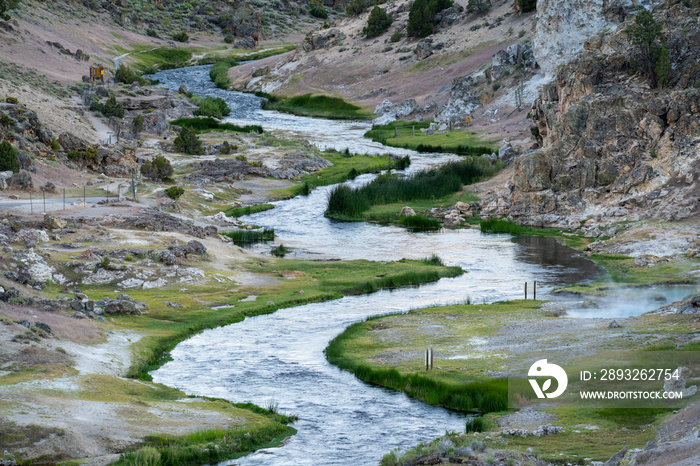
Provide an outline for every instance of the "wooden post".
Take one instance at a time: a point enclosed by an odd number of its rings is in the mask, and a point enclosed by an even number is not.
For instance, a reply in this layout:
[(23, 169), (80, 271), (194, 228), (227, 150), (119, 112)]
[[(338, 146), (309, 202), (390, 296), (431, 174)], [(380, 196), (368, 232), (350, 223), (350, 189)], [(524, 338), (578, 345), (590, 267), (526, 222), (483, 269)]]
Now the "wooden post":
[(65, 203), (66, 195), (66, 191), (64, 187), (63, 189), (63, 210), (67, 209), (66, 208)]
[(30, 192), (30, 213), (33, 214), (33, 199), (31, 191)]
[(430, 368), (432, 371), (433, 367), (433, 359), (434, 361), (433, 354), (433, 349), (431, 346), (430, 351)]
[(412, 136), (415, 136), (415, 126), (412, 126)]
[(84, 190), (83, 194), (84, 206), (86, 206), (86, 187), (84, 184)]
[(429, 369), (428, 349), (427, 351), (426, 349), (425, 354), (425, 359), (426, 371), (430, 370)]
[(536, 300), (536, 295), (537, 283), (535, 280), (533, 283), (533, 299)]
[(394, 137), (397, 137), (398, 135), (398, 129), (397, 127), (393, 128), (395, 129), (395, 133)]
[(46, 213), (46, 205), (45, 190), (42, 190), (43, 202), (43, 213)]
[(525, 300), (526, 300), (528, 295), (527, 286), (527, 282), (525, 282), (524, 289)]

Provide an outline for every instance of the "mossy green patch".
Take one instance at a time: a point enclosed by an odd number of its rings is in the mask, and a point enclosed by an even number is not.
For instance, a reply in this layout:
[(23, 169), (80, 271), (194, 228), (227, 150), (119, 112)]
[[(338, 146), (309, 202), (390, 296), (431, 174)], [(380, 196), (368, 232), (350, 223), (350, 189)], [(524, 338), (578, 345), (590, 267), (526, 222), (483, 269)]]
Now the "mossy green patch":
[(389, 146), (411, 149), (421, 152), (445, 152), (466, 155), (474, 155), (491, 154), (495, 148), (495, 143), (488, 141), (484, 141), (475, 133), (464, 130), (458, 130), (442, 133), (436, 133), (429, 137), (425, 131), (429, 126), (431, 122), (411, 122), (400, 120), (384, 126), (375, 127), (365, 133), (365, 137)]
[(269, 110), (275, 110), (296, 115), (332, 119), (363, 120), (370, 119), (372, 115), (369, 111), (346, 101), (339, 97), (306, 94), (294, 97), (276, 96), (270, 98), (263, 104), (263, 108)]

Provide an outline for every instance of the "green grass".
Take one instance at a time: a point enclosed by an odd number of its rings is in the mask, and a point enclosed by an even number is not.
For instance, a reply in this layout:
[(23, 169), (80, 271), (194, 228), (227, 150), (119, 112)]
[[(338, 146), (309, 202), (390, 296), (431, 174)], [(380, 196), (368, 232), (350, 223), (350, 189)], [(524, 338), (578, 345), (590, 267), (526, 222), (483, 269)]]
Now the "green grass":
[(238, 230), (223, 234), (232, 239), (234, 243), (239, 246), (247, 245), (252, 243), (270, 241), (274, 240), (274, 229), (263, 228), (265, 229)]
[(275, 206), (271, 204), (259, 204), (255, 205), (242, 207), (232, 207), (224, 213), (229, 217), (240, 217), (245, 215), (249, 215), (268, 210), (273, 209)]
[(281, 244), (277, 247), (272, 249), (271, 252), (272, 255), (278, 257), (283, 257), (291, 251), (282, 244)]
[(266, 448), (281, 445), (284, 437), (295, 434), (296, 430), (281, 423), (269, 423), (260, 426), (242, 429), (212, 429), (188, 435), (175, 437), (163, 436), (151, 436), (146, 439), (146, 445), (134, 451), (122, 454), (119, 460), (113, 464), (121, 466), (132, 466), (159, 465), (168, 466), (212, 464), (229, 459), (234, 459), (261, 448)]
[(268, 192), (271, 196), (280, 199), (290, 198), (302, 194), (307, 194), (316, 187), (340, 183), (352, 179), (359, 174), (374, 173), (406, 166), (410, 161), (407, 157), (398, 160), (388, 156), (364, 155), (357, 155), (349, 156), (344, 153), (328, 151), (319, 153), (322, 157), (332, 162), (333, 166), (322, 169), (312, 174), (302, 176), (293, 186)]
[(454, 154), (480, 156), (485, 153), (490, 154), (495, 150), (494, 144), (480, 139), (478, 135), (461, 130), (456, 130), (445, 134), (437, 133), (432, 136), (428, 136), (419, 129), (429, 128), (430, 122), (417, 122), (397, 121), (388, 125), (375, 127), (365, 133), (365, 137), (389, 146), (411, 149), (422, 152), (456, 153)]
[(240, 61), (251, 60), (258, 60), (290, 51), (297, 47), (293, 44), (289, 44), (284, 46), (264, 51), (247, 54), (237, 54), (225, 57), (215, 56), (205, 57), (199, 60), (198, 65), (211, 64), (215, 65), (210, 69), (210, 78), (218, 88), (228, 90), (231, 86), (230, 80), (228, 76), (229, 69), (238, 65)]
[(144, 44), (135, 46), (130, 56), (134, 60), (133, 65), (142, 72), (150, 68), (154, 68), (158, 70), (163, 70), (184, 67), (190, 65), (194, 53), (202, 52), (204, 49), (196, 47), (164, 47), (152, 49), (148, 46)]
[(326, 213), (327, 217), (343, 220), (363, 220), (362, 214), (373, 206), (378, 205), (398, 203), (423, 199), (438, 199), (460, 191), (464, 185), (470, 184), (495, 174), (503, 165), (493, 164), (487, 159), (471, 157), (461, 161), (448, 163), (438, 168), (420, 172), (408, 177), (403, 177), (393, 174), (382, 174), (370, 183), (362, 187), (354, 189), (347, 186), (338, 186), (330, 194)]
[(169, 124), (184, 127), (188, 127), (193, 129), (198, 133), (216, 131), (227, 131), (243, 133), (263, 133), (263, 128), (259, 125), (251, 125), (241, 126), (230, 123), (221, 123), (214, 119), (208, 117), (206, 118), (182, 118), (170, 122)]
[(228, 90), (231, 85), (230, 80), (228, 76), (228, 72), (231, 67), (238, 65), (238, 60), (235, 58), (229, 58), (217, 60), (210, 70), (210, 78), (217, 88)]
[(426, 230), (434, 230), (442, 228), (442, 224), (437, 220), (420, 215), (415, 215), (413, 216), (407, 216), (399, 218), (398, 223), (409, 228), (419, 230), (421, 229)]
[(292, 97), (279, 96), (275, 95), (273, 99), (269, 99), (263, 104), (263, 108), (269, 110), (275, 110), (296, 115), (333, 119), (364, 120), (371, 118), (371, 114), (363, 108), (345, 101), (341, 98), (321, 95), (317, 96), (308, 94), (300, 96)]

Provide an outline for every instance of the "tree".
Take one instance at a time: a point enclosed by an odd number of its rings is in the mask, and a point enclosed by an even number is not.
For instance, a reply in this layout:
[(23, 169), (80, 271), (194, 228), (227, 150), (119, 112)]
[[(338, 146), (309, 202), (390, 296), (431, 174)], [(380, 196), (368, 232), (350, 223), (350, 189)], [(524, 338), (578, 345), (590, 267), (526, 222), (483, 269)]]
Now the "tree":
[(153, 180), (160, 181), (170, 178), (173, 174), (173, 169), (169, 161), (164, 156), (158, 155), (151, 161), (146, 161), (141, 167), (141, 174), (145, 177)]
[(535, 10), (536, 8), (537, 0), (518, 0), (518, 4), (522, 13), (527, 13)]
[(351, 0), (348, 4), (345, 9), (347, 16), (353, 16), (361, 14), (364, 11), (368, 4), (368, 0)]
[(7, 13), (7, 11), (16, 9), (19, 6), (20, 0), (0, 0), (0, 18), (4, 19), (5, 21), (9, 21), (10, 17)]
[(367, 25), (362, 32), (368, 38), (376, 37), (386, 32), (391, 25), (393, 20), (387, 15), (385, 10), (377, 6), (375, 6), (371, 12), (368, 19)]
[[(633, 63), (636, 69), (646, 75), (649, 79), (649, 83), (651, 88), (665, 85), (671, 68), (667, 49), (662, 34), (662, 26), (656, 22), (651, 11), (644, 10), (635, 16), (635, 25), (629, 27), (625, 31), (632, 43), (638, 46), (639, 51)], [(663, 79), (660, 81), (660, 73)]]
[(466, 8), (468, 12), (475, 12), (480, 13), (485, 11), (491, 8), (492, 4), (491, 5), (491, 0), (469, 0)]
[(102, 112), (105, 116), (110, 117), (114, 116), (120, 118), (124, 117), (125, 111), (123, 105), (117, 101), (115, 95), (111, 94), (104, 105), (102, 107)]
[(426, 37), (434, 32), (433, 20), (436, 14), (445, 9), (450, 8), (453, 4), (453, 0), (415, 0), (411, 6), (409, 13), (407, 28), (407, 32), (409, 36), (420, 37)]
[(0, 171), (11, 171), (15, 173), (18, 173), (20, 169), (20, 164), (18, 158), (18, 150), (5, 140), (0, 143)]
[(133, 132), (137, 137), (144, 129), (145, 123), (145, 119), (143, 115), (141, 114), (140, 114), (133, 118), (132, 123), (132, 128)]
[(172, 35), (173, 39), (174, 40), (180, 42), (186, 42), (189, 40), (189, 36), (185, 31), (181, 31), (181, 32)]
[(165, 190), (166, 195), (172, 199), (176, 201), (185, 193), (185, 189), (179, 186), (173, 186)]
[(193, 129), (187, 127), (183, 127), (178, 136), (175, 138), (174, 143), (176, 149), (189, 155), (200, 155), (204, 153), (201, 140), (198, 137)]

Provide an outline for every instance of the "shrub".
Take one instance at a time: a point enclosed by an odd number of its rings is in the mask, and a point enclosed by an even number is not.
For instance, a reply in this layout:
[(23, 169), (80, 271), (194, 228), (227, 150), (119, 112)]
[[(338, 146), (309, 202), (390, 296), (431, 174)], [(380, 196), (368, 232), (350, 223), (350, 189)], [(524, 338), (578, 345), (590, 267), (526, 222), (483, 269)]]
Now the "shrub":
[(271, 249), (271, 254), (277, 257), (284, 257), (287, 253), (292, 252), (282, 244), (276, 248)]
[(10, 17), (7, 13), (7, 11), (16, 9), (19, 5), (20, 1), (18, 0), (0, 0), (0, 18), (6, 21), (10, 21)]
[(96, 102), (91, 105), (91, 109), (100, 111), (104, 116), (109, 117), (116, 117), (120, 118), (124, 117), (125, 112), (122, 104), (117, 101), (115, 95), (111, 94), (107, 101), (103, 104)]
[(145, 119), (143, 115), (139, 114), (132, 120), (132, 129), (134, 133), (134, 134), (138, 135), (140, 132), (144, 130), (145, 123)]
[(52, 137), (51, 143), (51, 147), (54, 152), (56, 152), (60, 150), (62, 148), (55, 137)]
[(230, 35), (228, 35), (224, 37), (224, 42), (228, 44), (232, 44), (235, 40), (234, 36)]
[(441, 228), (441, 223), (437, 220), (426, 217), (422, 215), (415, 215), (413, 216), (407, 216), (399, 218), (398, 223), (409, 228), (414, 229), (430, 229), (432, 230)]
[(409, 36), (420, 37), (425, 37), (433, 33), (434, 26), (432, 21), (436, 14), (441, 11), (452, 6), (453, 0), (415, 0), (410, 9), (407, 27), (407, 32)]
[(225, 235), (232, 239), (234, 243), (239, 246), (257, 242), (274, 241), (274, 229), (268, 229), (266, 228), (261, 230), (238, 230), (227, 233)]
[(175, 138), (174, 143), (176, 149), (189, 155), (200, 155), (204, 153), (201, 141), (196, 134), (195, 130), (188, 127), (183, 127), (178, 136)]
[(181, 32), (172, 35), (173, 39), (174, 40), (180, 42), (186, 42), (189, 40), (189, 36), (185, 31), (181, 31)]
[(518, 3), (522, 12), (525, 13), (533, 11), (536, 9), (537, 0), (518, 0)]
[(157, 38), (159, 37), (157, 33), (154, 29), (150, 29), (150, 28), (146, 30), (146, 35), (150, 37)]
[(6, 103), (8, 103), (18, 105), (19, 103), (18, 99), (15, 97), (9, 96), (5, 98)]
[(185, 193), (185, 189), (179, 186), (172, 186), (165, 190), (166, 195), (172, 199), (176, 201)]
[(345, 7), (346, 14), (349, 16), (355, 16), (361, 14), (365, 9), (368, 5), (368, 0), (351, 0), (349, 4)]
[(18, 158), (18, 153), (17, 149), (13, 147), (10, 143), (6, 141), (2, 141), (0, 144), (0, 171), (13, 171), (14, 173), (18, 173), (20, 169), (20, 166)]
[(375, 6), (370, 13), (366, 27), (362, 31), (367, 38), (371, 38), (379, 36), (388, 30), (392, 23), (392, 19), (387, 15), (385, 10), (377, 6)]
[[(475, 12), (480, 13), (485, 11), (491, 8), (491, 0), (469, 0), (467, 6), (467, 12)], [(512, 34), (512, 27), (510, 31)]]
[(115, 73), (115, 78), (117, 82), (128, 84), (132, 84), (133, 82), (137, 82), (142, 85), (146, 85), (146, 80), (128, 66), (121, 64)]
[(402, 32), (398, 30), (396, 30), (390, 37), (390, 41), (394, 43), (400, 41), (403, 36)]
[(221, 118), (231, 113), (231, 109), (223, 98), (214, 97), (195, 98), (195, 103), (199, 106), (198, 110), (194, 112), (194, 115)]
[(479, 432), (483, 432), (484, 426), (483, 417), (474, 417), (466, 420), (466, 427), (465, 432), (468, 433)]
[(314, 17), (322, 19), (327, 19), (329, 15), (326, 9), (322, 7), (318, 6), (313, 6), (309, 8), (309, 14)]
[(146, 161), (141, 167), (141, 174), (145, 177), (153, 180), (160, 181), (169, 178), (173, 175), (173, 169), (168, 159), (158, 154), (152, 161)]

